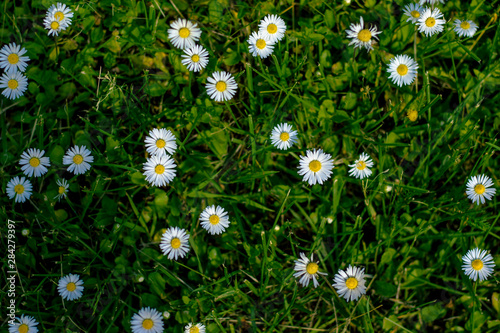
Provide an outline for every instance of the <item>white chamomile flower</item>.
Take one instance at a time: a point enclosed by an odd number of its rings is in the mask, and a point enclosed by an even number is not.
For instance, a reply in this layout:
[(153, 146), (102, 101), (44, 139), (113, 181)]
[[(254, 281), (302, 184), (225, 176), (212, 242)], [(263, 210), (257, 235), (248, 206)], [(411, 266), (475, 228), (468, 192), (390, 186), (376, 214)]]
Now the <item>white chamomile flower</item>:
[(390, 60), (388, 67), (389, 79), (391, 79), (394, 83), (400, 87), (411, 84), (414, 80), (417, 73), (418, 65), (412, 58), (407, 55), (398, 55)]
[(276, 126), (272, 131), (271, 136), (272, 144), (277, 148), (282, 150), (286, 150), (292, 146), (293, 144), (297, 142), (297, 131), (292, 131), (292, 126), (286, 123), (283, 123)]
[(206, 331), (206, 329), (204, 325), (200, 323), (194, 324), (195, 323), (191, 323), (187, 325), (186, 324), (184, 333), (205, 333)]
[(83, 282), (77, 274), (70, 274), (63, 277), (59, 280), (58, 285), (58, 290), (60, 295), (63, 299), (71, 301), (74, 300), (79, 299), (82, 295), (84, 289)]
[(28, 86), (28, 81), (26, 77), (20, 72), (15, 72), (11, 73), (4, 73), (0, 80), (0, 88), (5, 88), (1, 94), (10, 99), (15, 99), (23, 95), (26, 90)]
[(493, 273), (493, 268), (495, 264), (491, 255), (492, 254), (487, 254), (487, 250), (481, 250), (478, 248), (472, 249), (474, 250), (469, 250), (463, 258), (462, 257), (463, 263), (462, 268), (467, 276), (475, 282), (479, 277), (480, 282), (481, 281), (487, 280), (489, 276)]
[(134, 314), (131, 319), (131, 328), (133, 333), (162, 333), (164, 330), (164, 324), (162, 320), (160, 312), (153, 308), (148, 307), (140, 309), (138, 313)]
[(168, 37), (174, 46), (181, 49), (185, 49), (193, 47), (200, 38), (201, 34), (201, 29), (198, 28), (196, 23), (194, 24), (188, 20), (179, 18), (179, 19), (173, 22), (170, 29), (168, 29)]
[(36, 327), (38, 324), (34, 317), (29, 316), (21, 315), (21, 318), (17, 317), (15, 318), (19, 321), (13, 323), (9, 322), (9, 333), (36, 333), (38, 332), (38, 328)]
[(28, 56), (22, 56), (27, 52), (25, 48), (23, 48), (15, 43), (11, 43), (8, 45), (3, 46), (0, 52), (0, 68), (4, 68), (6, 72), (10, 73), (14, 73), (18, 71), (24, 72), (27, 66), (27, 61), (30, 60)]
[(148, 181), (151, 185), (160, 187), (161, 186), (165, 186), (171, 182), (175, 178), (176, 174), (176, 170), (175, 169), (176, 165), (172, 157), (168, 155), (153, 155), (152, 157), (147, 159), (147, 160), (143, 165), (144, 174), (146, 177), (146, 181)]
[(47, 17), (53, 18), (61, 24), (64, 24), (68, 26), (71, 24), (71, 18), (73, 17), (73, 13), (71, 12), (70, 8), (66, 6), (67, 5), (60, 3), (56, 3), (58, 4), (53, 5), (48, 9), (47, 13)]
[(210, 97), (212, 99), (218, 102), (227, 101), (232, 99), (235, 94), (238, 87), (236, 82), (233, 76), (229, 73), (223, 71), (221, 72), (214, 72), (211, 77), (206, 78), (208, 82), (206, 85), (207, 93)]
[(359, 158), (360, 159), (356, 160), (354, 164), (350, 165), (351, 169), (349, 172), (349, 175), (361, 179), (371, 176), (372, 172), (372, 171), (368, 168), (373, 167), (374, 164), (369, 155), (365, 153), (362, 153)]
[(202, 69), (206, 67), (209, 61), (209, 53), (205, 48), (200, 45), (196, 45), (192, 47), (184, 50), (185, 55), (180, 56), (183, 58), (181, 62), (191, 71), (198, 72)]
[(67, 197), (67, 193), (69, 188), (69, 183), (65, 180), (67, 179), (60, 179), (62, 180), (57, 180), (56, 183), (58, 186), (58, 195), (55, 196), (54, 199), (58, 199), (59, 202), (61, 198), (65, 198)]
[(201, 226), (208, 231), (211, 235), (218, 234), (222, 234), (225, 230), (229, 226), (230, 222), (228, 218), (228, 214), (222, 207), (213, 205), (214, 206), (207, 206), (200, 216)]
[(249, 51), (254, 57), (259, 56), (262, 58), (266, 58), (268, 56), (272, 54), (274, 48), (274, 44), (268, 36), (263, 33), (259, 31), (260, 32), (253, 32), (250, 36), (248, 40), (249, 46)]
[(332, 171), (331, 171), (334, 167), (332, 158), (330, 154), (325, 154), (322, 149), (314, 150), (312, 151), (309, 150), (306, 152), (307, 156), (301, 156), (300, 159), (299, 171), (298, 174), (302, 176), (303, 174), (303, 181), (307, 181), (311, 186), (317, 183), (322, 184), (331, 177)]
[(24, 177), (20, 178), (16, 176), (10, 180), (7, 184), (6, 191), (9, 199), (15, 198), (15, 202), (25, 203), (24, 202), (31, 197), (33, 187), (30, 181)]
[(462, 21), (458, 19), (456, 19), (454, 23), (455, 27), (454, 30), (458, 35), (460, 37), (465, 37), (463, 36), (469, 37), (473, 37), (473, 36), (476, 32), (478, 28), (477, 24), (470, 20), (466, 20)]
[(340, 297), (344, 297), (348, 302), (353, 300), (357, 300), (360, 296), (366, 293), (364, 268), (352, 267), (350, 264), (346, 271), (340, 269), (334, 278), (334, 282), (333, 287), (335, 287)]
[(163, 233), (160, 244), (160, 248), (167, 257), (171, 260), (173, 259), (176, 260), (179, 258), (184, 258), (190, 249), (189, 243), (189, 239), (190, 235), (187, 234), (185, 229), (181, 229), (177, 227), (170, 227)]
[(47, 15), (44, 20), (44, 27), (49, 30), (48, 35), (53, 35), (58, 36), (59, 32), (66, 29), (69, 26), (68, 21), (58, 21), (55, 17)]
[(378, 39), (377, 35), (383, 31), (377, 31), (377, 28), (373, 26), (368, 29), (364, 29), (364, 24), (363, 17), (360, 17), (360, 24), (351, 23), (350, 30), (348, 29), (346, 30), (347, 38), (351, 38), (353, 40), (348, 45), (354, 45), (355, 48), (359, 47), (360, 48), (365, 47), (368, 52), (373, 49), (372, 45), (375, 41), (371, 39)]
[(432, 8), (427, 8), (421, 15), (418, 20), (417, 25), (419, 28), (419, 32), (424, 33), (428, 37), (443, 31), (446, 20), (442, 19), (443, 15), (438, 8), (430, 9)]
[(409, 18), (405, 21), (408, 22), (412, 22), (410, 23), (416, 24), (418, 20), (422, 14), (425, 9), (425, 8), (420, 6), (420, 5), (413, 3), (406, 5), (404, 9), (404, 15), (408, 16)]
[(285, 35), (286, 29), (286, 25), (283, 19), (276, 15), (268, 15), (260, 21), (259, 26), (259, 32), (264, 36), (268, 37), (270, 42), (275, 43), (282, 40)]
[(149, 132), (149, 136), (145, 137), (145, 144), (147, 152), (152, 155), (157, 155), (162, 156), (168, 154), (172, 155), (175, 151), (177, 147), (176, 138), (170, 130), (163, 129), (157, 129), (155, 128)]
[(309, 260), (304, 253), (300, 253), (300, 259), (295, 260), (295, 266), (294, 268), (295, 272), (293, 276), (299, 279), (299, 284), (302, 284), (303, 287), (307, 287), (312, 279), (313, 281), (314, 288), (320, 285), (317, 280), (318, 274), (327, 275), (327, 273), (319, 272), (319, 267), (317, 263), (313, 261), (313, 254), (311, 254), (311, 259)]
[(63, 158), (63, 165), (69, 165), (67, 170), (74, 173), (76, 175), (83, 174), (91, 168), (90, 162), (91, 164), (94, 160), (94, 158), (91, 154), (91, 151), (86, 148), (86, 146), (75, 146), (67, 151), (65, 156)]
[(420, 0), (420, 5), (422, 5), (426, 3), (427, 3), (431, 5), (435, 5), (435, 4), (440, 2), (440, 3), (444, 4), (446, 0)]
[(50, 161), (49, 157), (43, 157), (45, 151), (34, 148), (29, 148), (28, 150), (22, 153), (19, 163), (24, 174), (30, 177), (34, 175), (35, 177), (39, 177), (44, 174), (48, 171), (47, 167), (50, 167)]
[(496, 192), (496, 188), (491, 188), (494, 184), (490, 178), (485, 175), (480, 175), (478, 176), (474, 176), (467, 182), (466, 186), (467, 188), (466, 193), (469, 199), (471, 199), (473, 203), (477, 203), (477, 205), (485, 203), (485, 199), (490, 200), (492, 199)]

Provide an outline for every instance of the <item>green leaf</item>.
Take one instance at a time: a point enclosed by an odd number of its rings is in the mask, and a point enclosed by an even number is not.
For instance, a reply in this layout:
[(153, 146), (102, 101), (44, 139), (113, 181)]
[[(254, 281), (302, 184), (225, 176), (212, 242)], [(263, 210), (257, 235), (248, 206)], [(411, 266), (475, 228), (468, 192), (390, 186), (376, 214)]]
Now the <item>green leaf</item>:
[(394, 297), (397, 291), (397, 287), (393, 284), (387, 282), (381, 281), (376, 281), (372, 284), (374, 285), (374, 290), (379, 294), (382, 296), (387, 297)]
[(49, 154), (49, 156), (51, 163), (58, 165), (62, 165), (63, 155), (64, 157), (65, 152), (63, 148), (61, 146), (57, 145), (56, 145)]
[(391, 262), (393, 258), (396, 253), (396, 250), (392, 248), (388, 248), (384, 253), (381, 258), (380, 265), (386, 264)]
[(444, 316), (446, 313), (446, 309), (445, 309), (441, 306), (433, 305), (429, 305), (431, 306), (424, 307), (422, 310), (422, 318), (424, 322), (429, 323), (439, 318)]

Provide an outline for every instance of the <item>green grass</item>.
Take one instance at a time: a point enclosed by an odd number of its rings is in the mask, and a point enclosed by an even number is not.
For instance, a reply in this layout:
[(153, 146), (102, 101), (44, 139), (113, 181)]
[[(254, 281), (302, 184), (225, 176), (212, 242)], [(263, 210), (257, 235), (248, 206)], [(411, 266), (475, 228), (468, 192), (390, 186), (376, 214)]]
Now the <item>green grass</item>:
[[(401, 13), (406, 1), (354, 1), (348, 6), (339, 1), (270, 2), (217, 0), (203, 1), (100, 1), (68, 3), (76, 13), (71, 27), (56, 38), (48, 37), (41, 22), (52, 1), (6, 1), (0, 11), (0, 41), (22, 43), (31, 59), (27, 71), (29, 90), (15, 102), (0, 96), (1, 130), (0, 173), (2, 184), (0, 202), (2, 220), (11, 219), (16, 222), (17, 304), (18, 312), (36, 317), (40, 332), (130, 332), (130, 318), (143, 306), (169, 312), (164, 331), (180, 333), (188, 322), (203, 322), (211, 332), (499, 332), (498, 273), (485, 282), (474, 283), (461, 271), (461, 256), (475, 246), (489, 250), (499, 266), (500, 233), (498, 196), (483, 206), (472, 205), (465, 195), (465, 184), (471, 176), (483, 173), (499, 184), (500, 82), (498, 0), (469, 2), (450, 0), (440, 6), (448, 22), (444, 32), (429, 38), (419, 34), (414, 45), (414, 28)], [(177, 137), (177, 178), (165, 188), (149, 187), (141, 173), (146, 157), (144, 138), (152, 127), (170, 128)], [(181, 16), (198, 22), (203, 31), (200, 43), (210, 52), (210, 65), (199, 74), (190, 74), (180, 62), (182, 52), (167, 42), (168, 23)], [(22, 173), (17, 160), (26, 148), (42, 148), (52, 160), (48, 174), (31, 180), (35, 190), (29, 202), (15, 205), (5, 192), (7, 181)], [(277, 45), (273, 56), (260, 61), (249, 54), (246, 39), (268, 12), (281, 15), (288, 27), (286, 38)], [(308, 186), (297, 173), (298, 159), (312, 148), (322, 148), (336, 159), (332, 178), (323, 185)], [(358, 302), (346, 303), (331, 286), (335, 274), (350, 264), (365, 267), (369, 289)], [(159, 242), (163, 229), (173, 225), (189, 230), (191, 249), (186, 259), (171, 261), (161, 254)], [(399, 88), (388, 80), (387, 63), (396, 54), (416, 55), (419, 66), (418, 84)], [(223, 104), (211, 101), (204, 90), (207, 77), (217, 69), (233, 73), (239, 86), (236, 98)], [(361, 16), (383, 32), (371, 53), (350, 48), (344, 31)], [(298, 286), (292, 268), (300, 253), (313, 254), (326, 276), (317, 288)], [(228, 210), (231, 226), (222, 236), (210, 236), (198, 223), (203, 208), (216, 203)], [(72, 145), (87, 145), (96, 160), (86, 175), (72, 176), (62, 164), (62, 156)], [(269, 139), (272, 128), (282, 122), (290, 122), (299, 133), (299, 143), (285, 153), (274, 148)], [(79, 301), (63, 302), (56, 289), (60, 276), (78, 273), (86, 284), (83, 296)], [(374, 176), (363, 182), (348, 176), (348, 167), (364, 151), (375, 159)], [(451, 32), (453, 19), (468, 17), (480, 26), (473, 39), (459, 39)], [(55, 203), (56, 180), (62, 177), (71, 180), (69, 199)], [(420, 112), (414, 123), (405, 116), (411, 108)], [(30, 231), (29, 236), (20, 235), (23, 228)], [(7, 239), (2, 237), (2, 248), (7, 248)], [(2, 278), (6, 279), (6, 258)]]

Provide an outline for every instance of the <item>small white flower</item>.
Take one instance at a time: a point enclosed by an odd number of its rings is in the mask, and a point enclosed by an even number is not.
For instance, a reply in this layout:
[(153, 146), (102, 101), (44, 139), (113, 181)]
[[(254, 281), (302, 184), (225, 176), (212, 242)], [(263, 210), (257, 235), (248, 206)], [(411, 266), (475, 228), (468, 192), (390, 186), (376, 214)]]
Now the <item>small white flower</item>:
[(221, 72), (214, 72), (211, 77), (206, 78), (208, 82), (206, 85), (207, 93), (210, 97), (212, 99), (218, 102), (226, 101), (232, 99), (235, 94), (238, 87), (234, 78), (231, 74), (223, 71)]
[(71, 301), (74, 300), (79, 299), (82, 295), (84, 289), (83, 282), (77, 274), (70, 274), (63, 277), (59, 280), (58, 285), (58, 290), (60, 295), (63, 299)]
[(44, 20), (44, 27), (49, 30), (48, 35), (53, 35), (58, 36), (59, 32), (66, 29), (69, 25), (68, 26), (68, 21), (58, 21), (55, 17), (47, 15)]
[(73, 13), (71, 12), (70, 8), (66, 6), (67, 5), (60, 3), (56, 3), (58, 4), (53, 5), (48, 9), (47, 13), (47, 17), (55, 19), (55, 20), (61, 24), (64, 24), (68, 26), (71, 24), (71, 18), (73, 17)]
[(487, 280), (489, 276), (493, 273), (495, 265), (493, 258), (490, 253), (488, 255), (486, 250), (481, 250), (478, 248), (472, 249), (474, 250), (469, 250), (463, 258), (462, 257), (463, 263), (462, 268), (467, 276), (475, 282), (479, 277), (480, 282), (481, 281)]
[(196, 45), (192, 47), (184, 50), (185, 55), (180, 56), (184, 59), (181, 62), (191, 71), (197, 72), (206, 67), (209, 61), (209, 54), (207, 50), (200, 45)]
[(44, 174), (48, 171), (47, 167), (50, 167), (50, 161), (49, 157), (43, 157), (45, 151), (34, 148), (31, 148), (26, 151), (22, 153), (19, 163), (22, 167), (21, 168), (24, 174), (30, 177), (34, 175), (35, 177), (39, 177)]
[(29, 316), (21, 315), (21, 318), (17, 317), (15, 318), (19, 321), (18, 322), (10, 323), (9, 321), (9, 333), (36, 333), (38, 332), (38, 328), (36, 327), (38, 324), (34, 317)]
[(411, 84), (414, 80), (417, 74), (418, 64), (410, 57), (406, 55), (397, 55), (391, 59), (388, 68), (389, 77), (394, 83), (400, 87)]
[(417, 26), (419, 27), (419, 32), (424, 33), (428, 37), (443, 31), (446, 21), (444, 19), (440, 19), (444, 16), (438, 8), (430, 9), (432, 8), (427, 8), (422, 14), (418, 20)]
[(260, 21), (259, 26), (259, 32), (265, 36), (269, 37), (269, 41), (275, 43), (282, 40), (285, 35), (286, 29), (286, 25), (283, 19), (276, 15), (268, 15)]
[(147, 152), (152, 155), (157, 155), (162, 156), (168, 154), (172, 155), (175, 151), (177, 147), (176, 138), (171, 131), (163, 128), (159, 129), (155, 128), (149, 132), (149, 136), (145, 137), (145, 144)]
[(164, 254), (171, 260), (177, 260), (179, 257), (183, 259), (190, 249), (189, 243), (189, 239), (190, 235), (187, 234), (185, 229), (181, 229), (177, 227), (170, 227), (163, 233), (160, 244), (160, 247)]
[(58, 186), (58, 195), (55, 196), (54, 199), (58, 199), (59, 202), (61, 198), (66, 198), (67, 196), (67, 192), (69, 187), (69, 183), (65, 180), (67, 179), (60, 179), (62, 180), (57, 180), (56, 182)]
[(228, 218), (228, 214), (222, 207), (213, 205), (214, 206), (207, 206), (200, 216), (201, 226), (208, 231), (211, 235), (218, 234), (222, 234), (225, 230), (229, 226), (230, 222)]
[(365, 153), (362, 153), (359, 158), (360, 159), (356, 160), (354, 164), (350, 165), (351, 169), (349, 172), (349, 175), (361, 179), (371, 176), (372, 172), (372, 171), (368, 168), (373, 167), (374, 164), (369, 155)]
[(405, 9), (404, 10), (404, 15), (408, 16), (409, 17), (406, 21), (406, 22), (410, 22), (414, 24), (416, 24), (418, 20), (422, 14), (425, 9), (425, 8), (420, 6), (420, 5), (413, 3), (406, 5)]
[(196, 23), (194, 24), (188, 20), (179, 18), (179, 19), (173, 22), (170, 29), (168, 29), (168, 37), (174, 46), (181, 49), (186, 49), (195, 46), (195, 42), (199, 41), (201, 34), (201, 30), (198, 28)]
[(0, 80), (0, 88), (5, 88), (1, 94), (10, 99), (15, 99), (23, 95), (26, 90), (28, 86), (28, 81), (26, 77), (20, 72), (15, 72), (11, 73), (4, 73)]
[(27, 62), (30, 60), (28, 56), (22, 56), (27, 52), (25, 48), (23, 48), (15, 43), (11, 43), (8, 45), (3, 46), (0, 52), (0, 68), (4, 68), (7, 73), (14, 73), (18, 71), (24, 72), (27, 66)]
[(462, 21), (458, 19), (456, 19), (454, 23), (455, 27), (454, 30), (458, 35), (460, 37), (465, 37), (463, 36), (469, 37), (473, 37), (473, 36), (476, 32), (478, 28), (477, 24), (470, 20), (466, 20)]
[(249, 46), (249, 51), (254, 57), (259, 56), (262, 58), (266, 58), (268, 56), (272, 54), (274, 48), (274, 44), (268, 36), (263, 33), (259, 31), (260, 32), (253, 32), (250, 36), (248, 40)]
[(331, 177), (333, 167), (333, 160), (330, 154), (323, 153), (322, 149), (314, 150), (312, 151), (309, 150), (306, 152), (307, 156), (301, 156), (300, 159), (299, 171), (298, 174), (302, 176), (303, 174), (303, 181), (307, 181), (311, 186), (317, 183), (322, 184)]
[(148, 307), (140, 309), (138, 313), (134, 314), (131, 320), (131, 328), (133, 333), (162, 333), (164, 330), (164, 324), (162, 320), (160, 312), (153, 308)]
[(7, 184), (6, 191), (9, 199), (15, 198), (15, 202), (19, 202), (24, 203), (28, 199), (29, 199), (32, 193), (32, 185), (30, 181), (24, 177), (20, 178), (16, 176), (10, 180)]
[(206, 331), (206, 329), (204, 325), (200, 323), (197, 323), (196, 325), (193, 323), (191, 323), (186, 326), (185, 327), (185, 333), (205, 333)]
[(348, 302), (353, 300), (357, 300), (360, 296), (366, 293), (365, 281), (364, 276), (364, 268), (358, 268), (354, 266), (354, 268), (350, 264), (346, 271), (340, 269), (334, 278), (334, 282), (333, 287), (335, 287), (340, 297), (344, 297)]
[(313, 261), (313, 254), (311, 254), (311, 259), (309, 260), (304, 253), (300, 253), (300, 259), (295, 260), (295, 266), (294, 268), (295, 272), (293, 276), (299, 279), (299, 284), (302, 284), (303, 287), (307, 287), (312, 279), (313, 281), (314, 288), (320, 285), (317, 280), (318, 274), (327, 275), (327, 273), (319, 272), (319, 267), (317, 263)]
[(283, 123), (276, 126), (272, 131), (271, 137), (272, 143), (275, 147), (281, 150), (286, 150), (292, 146), (293, 144), (297, 142), (297, 131), (292, 131), (292, 126), (286, 123)]
[(467, 188), (466, 193), (469, 199), (471, 199), (473, 203), (477, 203), (477, 205), (485, 203), (485, 199), (490, 200), (492, 199), (496, 192), (496, 188), (491, 188), (494, 184), (490, 178), (485, 175), (480, 175), (478, 176), (474, 176), (467, 182), (466, 186)]
[(353, 40), (348, 44), (350, 45), (354, 44), (355, 48), (359, 47), (360, 48), (365, 47), (368, 52), (373, 49), (372, 45), (375, 41), (372, 39), (378, 39), (377, 35), (383, 31), (377, 31), (377, 28), (373, 26), (368, 29), (364, 29), (364, 24), (363, 17), (360, 17), (360, 24), (351, 23), (350, 30), (348, 29), (346, 30), (347, 38), (351, 38)]
[(86, 146), (75, 146), (69, 149), (68, 150), (63, 158), (63, 165), (69, 165), (67, 170), (74, 173), (76, 175), (83, 174), (91, 168), (91, 165), (88, 163), (94, 163), (94, 158), (91, 154), (91, 151), (86, 148)]
[(176, 170), (175, 169), (176, 165), (174, 161), (171, 156), (167, 155), (154, 155), (143, 164), (144, 175), (146, 176), (146, 181), (148, 181), (151, 185), (160, 187), (161, 186), (165, 186), (171, 182), (175, 178), (176, 174)]
[(420, 0), (420, 5), (422, 5), (426, 3), (427, 3), (433, 6), (434, 5), (439, 2), (443, 4), (445, 3), (445, 0)]

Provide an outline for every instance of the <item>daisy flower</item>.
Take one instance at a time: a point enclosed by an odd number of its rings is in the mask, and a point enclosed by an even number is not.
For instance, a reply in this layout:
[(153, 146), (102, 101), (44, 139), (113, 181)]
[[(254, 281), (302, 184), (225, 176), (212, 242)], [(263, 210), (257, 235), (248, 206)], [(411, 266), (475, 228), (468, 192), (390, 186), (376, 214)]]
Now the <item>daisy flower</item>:
[(223, 71), (221, 72), (214, 72), (212, 76), (207, 78), (208, 83), (206, 85), (207, 93), (210, 97), (212, 99), (218, 102), (226, 101), (232, 99), (235, 94), (238, 87), (234, 78), (231, 74)]
[(191, 323), (186, 326), (185, 327), (185, 333), (205, 333), (206, 329), (204, 325), (200, 323), (199, 323), (195, 325), (194, 323)]
[(50, 161), (49, 157), (43, 157), (45, 151), (43, 150), (41, 151), (38, 149), (31, 148), (26, 151), (22, 153), (19, 163), (22, 167), (21, 168), (24, 174), (30, 177), (33, 176), (38, 177), (44, 174), (48, 171), (47, 167), (50, 167)]
[(209, 61), (209, 54), (207, 50), (203, 47), (199, 45), (196, 45), (192, 47), (184, 50), (185, 55), (180, 56), (184, 59), (181, 62), (191, 71), (198, 72), (202, 69), (206, 67)]
[(16, 317), (16, 319), (20, 322), (16, 322), (12, 323), (9, 320), (9, 333), (36, 333), (38, 332), (38, 328), (36, 327), (38, 324), (34, 317), (29, 316), (21, 315), (21, 317)]
[(419, 28), (419, 32), (424, 33), (428, 37), (443, 31), (446, 21), (444, 19), (440, 19), (444, 16), (438, 8), (430, 9), (432, 8), (427, 8), (421, 15), (418, 21), (417, 25)]
[(404, 11), (404, 15), (408, 16), (409, 18), (405, 21), (407, 22), (411, 21), (411, 23), (416, 24), (422, 13), (426, 9), (417, 4), (412, 3), (405, 6)]
[(311, 186), (317, 183), (322, 184), (331, 177), (333, 167), (333, 160), (330, 154), (323, 153), (322, 149), (314, 150), (312, 151), (309, 150), (306, 152), (307, 156), (301, 156), (300, 159), (299, 171), (298, 174), (302, 176), (303, 174), (303, 181), (307, 181)]
[(348, 302), (353, 300), (357, 300), (361, 295), (366, 293), (365, 281), (364, 276), (364, 268), (358, 268), (354, 266), (354, 268), (350, 264), (346, 271), (340, 269), (334, 278), (334, 282), (333, 287), (335, 287), (340, 297), (344, 297)]
[(186, 49), (195, 46), (195, 42), (199, 41), (201, 34), (201, 30), (198, 28), (196, 23), (194, 24), (188, 20), (179, 18), (179, 19), (173, 22), (170, 29), (168, 29), (168, 37), (174, 46), (181, 49)]
[(48, 9), (47, 13), (47, 17), (54, 19), (60, 24), (64, 24), (68, 27), (71, 23), (71, 18), (73, 17), (73, 13), (71, 12), (70, 8), (66, 6), (67, 5), (60, 3), (56, 3), (58, 4), (53, 5)]
[(10, 43), (9, 45), (5, 45), (0, 51), (0, 68), (4, 68), (6, 72), (10, 73), (14, 73), (18, 71), (24, 72), (27, 66), (27, 61), (30, 60), (28, 56), (22, 56), (27, 52), (25, 48), (22, 48), (14, 43)]
[(67, 170), (74, 173), (76, 175), (83, 174), (90, 169), (91, 165), (88, 163), (92, 163), (94, 161), (94, 157), (91, 155), (91, 151), (86, 148), (86, 146), (75, 146), (67, 151), (65, 156), (63, 158), (63, 165), (69, 165)]
[(162, 320), (160, 312), (153, 308), (147, 307), (143, 308), (131, 318), (131, 328), (133, 333), (162, 333), (164, 330), (164, 324)]
[(493, 268), (495, 264), (491, 255), (492, 254), (487, 254), (487, 250), (481, 250), (478, 248), (472, 249), (474, 250), (469, 250), (463, 258), (462, 257), (463, 263), (462, 268), (467, 276), (474, 281), (475, 281), (479, 278), (480, 281), (487, 280), (489, 276), (493, 273)]
[(268, 38), (270, 42), (275, 43), (279, 41), (284, 37), (286, 30), (286, 25), (283, 19), (276, 15), (267, 15), (264, 19), (260, 21), (259, 26), (259, 33), (264, 36)]
[(349, 175), (361, 179), (371, 176), (372, 172), (372, 171), (368, 168), (373, 167), (374, 164), (369, 155), (365, 153), (362, 153), (359, 158), (360, 159), (356, 160), (354, 164), (350, 165), (351, 169), (349, 172)]
[(229, 226), (230, 222), (228, 218), (228, 214), (222, 207), (213, 205), (214, 206), (207, 206), (200, 216), (201, 226), (208, 231), (211, 235), (218, 234), (222, 234), (225, 230)]
[(173, 159), (168, 155), (153, 155), (152, 157), (147, 159), (147, 161), (143, 165), (144, 174), (146, 177), (146, 181), (148, 181), (151, 185), (160, 187), (170, 183), (176, 176), (176, 171), (175, 169), (176, 165)]
[(377, 27), (370, 27), (370, 29), (364, 29), (364, 22), (362, 17), (360, 17), (360, 24), (356, 24), (352, 23), (350, 29), (346, 30), (347, 38), (351, 38), (352, 40), (348, 45), (354, 45), (355, 48), (359, 47), (360, 48), (365, 47), (369, 51), (373, 49), (372, 44), (375, 42), (371, 39), (378, 39), (377, 35), (383, 31), (377, 31)]
[(293, 144), (297, 142), (297, 131), (292, 131), (292, 126), (286, 123), (283, 123), (276, 126), (272, 131), (271, 136), (272, 144), (277, 148), (281, 150), (286, 150), (292, 146)]
[(9, 199), (15, 198), (15, 202), (19, 202), (24, 203), (28, 199), (29, 199), (32, 193), (32, 185), (30, 181), (24, 177), (20, 178), (16, 176), (10, 180), (7, 184), (6, 191)]
[(66, 29), (69, 26), (68, 21), (58, 21), (55, 17), (47, 15), (44, 20), (44, 27), (49, 30), (48, 35), (53, 35), (58, 36), (59, 32)]
[(168, 259), (172, 260), (173, 259), (184, 258), (190, 249), (189, 244), (189, 239), (190, 235), (187, 234), (185, 229), (181, 229), (177, 227), (170, 227), (163, 233), (160, 244), (160, 248), (163, 252), (164, 255), (168, 256)]
[(491, 188), (494, 184), (490, 178), (485, 175), (480, 175), (478, 176), (473, 176), (467, 183), (467, 188), (466, 193), (469, 199), (471, 199), (473, 203), (481, 204), (485, 204), (485, 198), (490, 201), (496, 192), (496, 188)]
[(455, 27), (454, 30), (458, 35), (460, 37), (464, 37), (464, 36), (468, 37), (472, 37), (474, 35), (478, 28), (477, 24), (470, 20), (466, 20), (462, 21), (458, 19), (456, 19), (454, 23)]
[(272, 54), (274, 48), (274, 44), (269, 37), (263, 33), (259, 31), (260, 32), (253, 32), (250, 36), (248, 40), (250, 53), (255, 57), (260, 56), (261, 58), (265, 58)]
[(418, 65), (412, 58), (407, 55), (398, 55), (390, 60), (388, 67), (389, 79), (391, 79), (394, 83), (400, 87), (411, 84), (414, 80), (417, 73)]
[(5, 88), (2, 93), (6, 97), (10, 99), (15, 99), (23, 95), (27, 88), (28, 84), (27, 78), (20, 72), (15, 72), (11, 73), (4, 73), (0, 79), (0, 88)]
[(318, 274), (327, 275), (327, 273), (319, 272), (319, 267), (317, 263), (313, 261), (313, 254), (311, 254), (311, 259), (309, 260), (304, 253), (300, 253), (301, 258), (294, 261), (295, 265), (294, 270), (295, 270), (294, 277), (299, 278), (299, 284), (302, 284), (303, 287), (307, 287), (312, 279), (315, 289), (319, 284), (316, 278), (317, 278)]
[(64, 179), (60, 180), (57, 180), (56, 183), (58, 186), (58, 195), (55, 196), (54, 199), (58, 199), (59, 202), (61, 198), (66, 198), (67, 196), (67, 192), (69, 187), (69, 183)]
[(175, 151), (177, 147), (176, 138), (170, 130), (163, 129), (157, 129), (155, 128), (149, 132), (149, 136), (145, 137), (145, 144), (147, 152), (152, 155), (157, 155), (162, 156), (168, 154), (172, 155)]
[(80, 298), (84, 289), (83, 282), (77, 274), (70, 274), (63, 277), (59, 280), (58, 285), (58, 290), (61, 297), (66, 300), (72, 301)]

